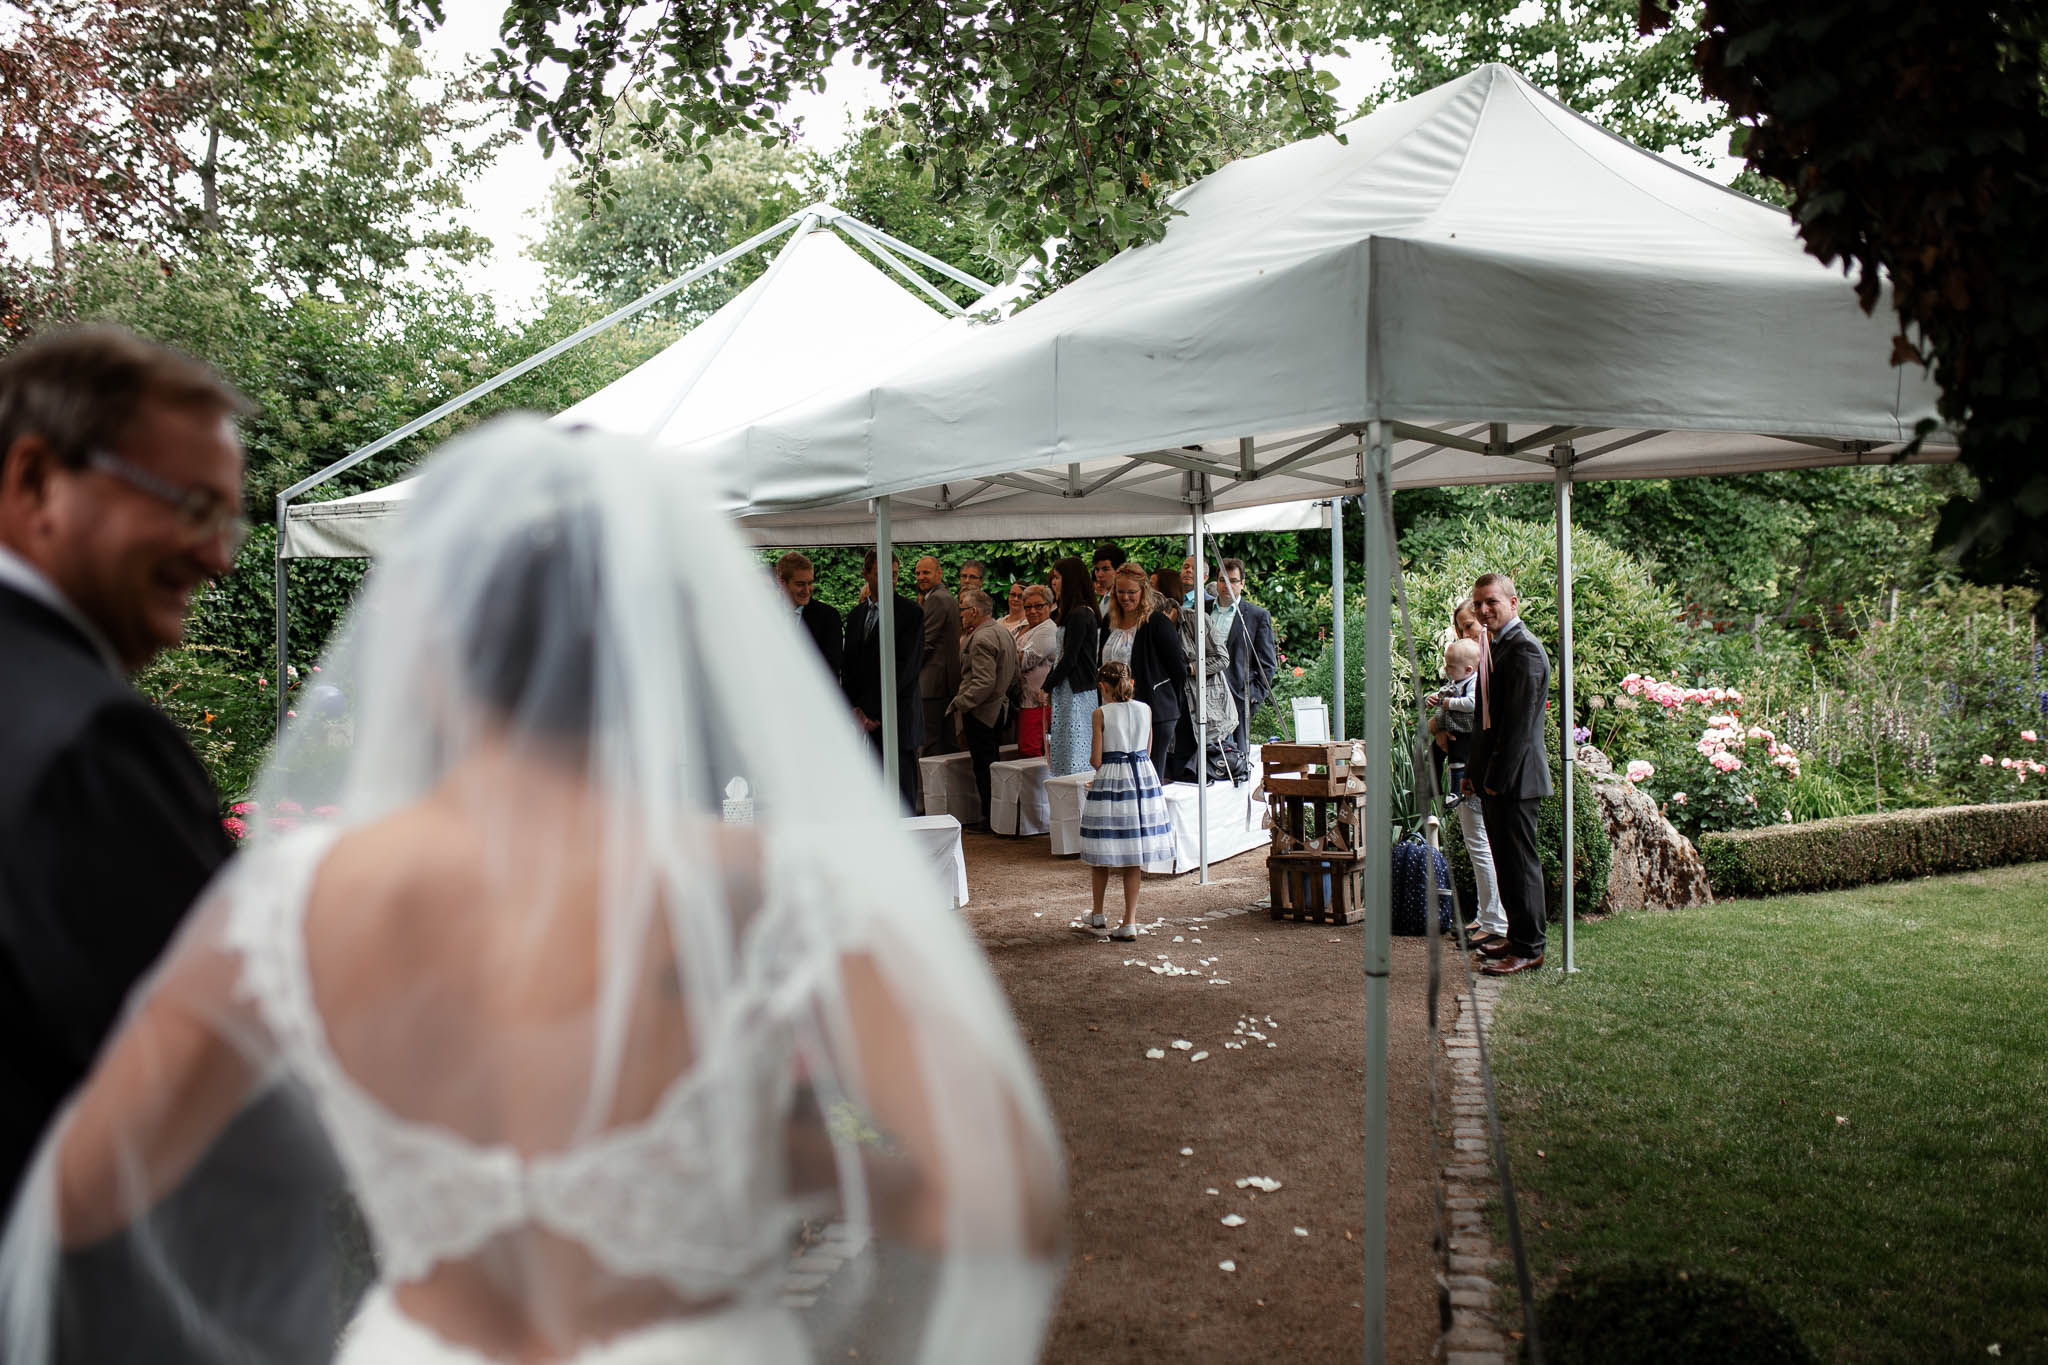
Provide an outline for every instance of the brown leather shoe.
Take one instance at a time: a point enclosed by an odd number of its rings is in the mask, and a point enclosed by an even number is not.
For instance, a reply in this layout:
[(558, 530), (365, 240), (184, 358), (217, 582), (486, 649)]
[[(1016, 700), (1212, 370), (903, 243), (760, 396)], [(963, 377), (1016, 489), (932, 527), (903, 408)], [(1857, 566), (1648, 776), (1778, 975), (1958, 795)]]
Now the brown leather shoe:
[(1489, 963), (1481, 968), (1482, 974), (1495, 977), (1508, 976), (1540, 968), (1544, 960), (1543, 955), (1539, 953), (1530, 957), (1511, 955), (1503, 957)]
[(1476, 946), (1475, 951), (1486, 958), (1495, 959), (1520, 955), (1506, 937), (1488, 938)]

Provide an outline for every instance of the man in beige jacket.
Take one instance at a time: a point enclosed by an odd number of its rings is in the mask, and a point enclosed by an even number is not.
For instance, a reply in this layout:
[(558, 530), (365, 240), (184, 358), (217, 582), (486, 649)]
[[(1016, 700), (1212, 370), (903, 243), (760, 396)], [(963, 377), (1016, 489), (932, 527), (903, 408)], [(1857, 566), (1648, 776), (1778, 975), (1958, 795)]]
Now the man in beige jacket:
[(977, 828), (986, 830), (991, 812), (990, 767), (997, 757), (1003, 725), (1020, 689), (1021, 675), (1019, 651), (1015, 636), (1001, 626), (991, 598), (981, 589), (967, 589), (960, 596), (961, 627), (964, 640), (964, 679), (947, 710), (958, 715), (962, 737), (970, 756), (982, 813)]

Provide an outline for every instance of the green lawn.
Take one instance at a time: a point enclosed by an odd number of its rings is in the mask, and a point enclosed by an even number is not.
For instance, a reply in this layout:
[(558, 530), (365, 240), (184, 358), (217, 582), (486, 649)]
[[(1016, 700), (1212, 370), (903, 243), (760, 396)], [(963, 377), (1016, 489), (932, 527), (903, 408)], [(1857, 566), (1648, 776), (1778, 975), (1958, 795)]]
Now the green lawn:
[(1498, 1012), (1493, 1059), (1538, 1283), (1565, 1269), (1650, 1261), (1746, 1279), (1791, 1319), (1823, 1362), (2048, 1361), (2048, 865), (2036, 864), (1956, 877), (1617, 918), (1578, 929), (1578, 973), (1509, 981)]

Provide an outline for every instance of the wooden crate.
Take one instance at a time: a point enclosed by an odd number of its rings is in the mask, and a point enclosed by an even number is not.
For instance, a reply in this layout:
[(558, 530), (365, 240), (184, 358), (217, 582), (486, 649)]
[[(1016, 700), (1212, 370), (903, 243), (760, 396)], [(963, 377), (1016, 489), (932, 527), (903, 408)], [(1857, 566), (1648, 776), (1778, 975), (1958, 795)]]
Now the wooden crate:
[(1268, 743), (1260, 748), (1263, 771), (1262, 785), (1269, 796), (1302, 796), (1325, 797), (1362, 796), (1364, 792), (1364, 745), (1356, 741), (1318, 743)]
[(1363, 860), (1359, 858), (1323, 858), (1307, 854), (1269, 854), (1270, 918), (1316, 923), (1347, 924), (1363, 914)]

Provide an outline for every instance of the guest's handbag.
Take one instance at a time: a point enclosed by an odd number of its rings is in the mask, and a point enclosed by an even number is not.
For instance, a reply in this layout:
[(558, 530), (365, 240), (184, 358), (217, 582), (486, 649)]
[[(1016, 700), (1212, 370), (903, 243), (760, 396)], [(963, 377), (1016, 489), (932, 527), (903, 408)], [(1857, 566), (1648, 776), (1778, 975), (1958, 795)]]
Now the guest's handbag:
[(1434, 850), (1417, 835), (1395, 842), (1392, 851), (1392, 899), (1390, 931), (1397, 935), (1418, 936), (1427, 933), (1429, 890), (1433, 872), (1438, 889), (1439, 932), (1453, 933), (1454, 904), (1451, 867), (1447, 858), (1440, 850)]
[(1040, 706), (1021, 710), (1017, 713), (1017, 739), (1020, 757), (1041, 757), (1045, 755), (1045, 737), (1049, 707)]

